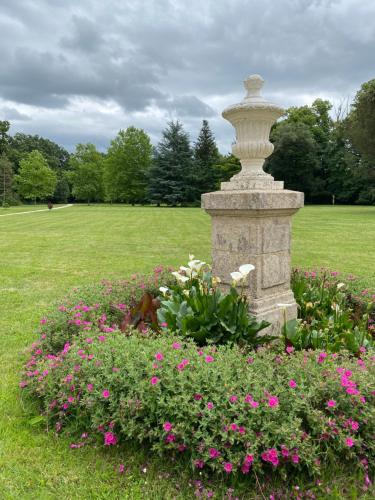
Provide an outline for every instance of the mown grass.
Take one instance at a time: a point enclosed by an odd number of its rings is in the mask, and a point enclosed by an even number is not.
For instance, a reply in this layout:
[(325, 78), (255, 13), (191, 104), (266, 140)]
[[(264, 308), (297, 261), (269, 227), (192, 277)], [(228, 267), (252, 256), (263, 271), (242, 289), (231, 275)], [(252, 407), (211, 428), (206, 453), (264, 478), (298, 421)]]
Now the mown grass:
[[(0, 499), (90, 498), (129, 499), (194, 498), (194, 485), (189, 485), (190, 472), (183, 463), (176, 464), (153, 457), (145, 450), (135, 449), (131, 444), (123, 451), (85, 449), (69, 450), (69, 438), (56, 438), (52, 432), (46, 433), (41, 426), (32, 424), (32, 415), (37, 411), (33, 404), (23, 399), (18, 384), (25, 349), (33, 340), (39, 319), (47, 308), (73, 287), (107, 278), (122, 278), (136, 272), (148, 272), (157, 264), (178, 265), (185, 262), (189, 251), (204, 260), (210, 260), (210, 218), (199, 209), (183, 209), (112, 206), (75, 206), (67, 209), (2, 217), (3, 214), (45, 208), (45, 206), (0, 209)], [(327, 267), (340, 271), (345, 275), (351, 273), (361, 277), (361, 286), (375, 288), (375, 207), (306, 207), (295, 216), (293, 230), (293, 264), (304, 268)], [(330, 491), (320, 490), (324, 498), (359, 498), (362, 494), (357, 482), (359, 472), (331, 471), (326, 472)], [(236, 484), (237, 491), (246, 490), (245, 498), (261, 498), (259, 490)], [(126, 473), (120, 477), (113, 469), (121, 462), (127, 466)], [(227, 487), (219, 479), (214, 485), (215, 491), (224, 492)], [(292, 484), (298, 484), (299, 478), (292, 478)]]

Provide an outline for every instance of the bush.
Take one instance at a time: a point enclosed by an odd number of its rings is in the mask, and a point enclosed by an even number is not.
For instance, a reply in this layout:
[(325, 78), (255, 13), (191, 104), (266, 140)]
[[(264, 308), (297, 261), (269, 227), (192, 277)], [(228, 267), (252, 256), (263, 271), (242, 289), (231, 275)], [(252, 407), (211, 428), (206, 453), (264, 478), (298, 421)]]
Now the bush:
[(303, 272), (296, 269), (292, 275), (292, 287), (298, 306), (299, 321), (292, 320), (285, 324), (283, 331), (286, 344), (299, 349), (325, 349), (331, 352), (337, 352), (344, 348), (354, 353), (358, 354), (362, 347), (367, 348), (374, 346), (374, 325), (375, 303), (372, 296), (366, 293), (361, 296), (354, 294), (349, 285), (338, 280), (337, 273), (325, 271), (320, 272)]
[(166, 334), (154, 338), (145, 338), (136, 332), (127, 337), (122, 332), (115, 331), (88, 338), (83, 334), (76, 336), (72, 344), (67, 343), (59, 355), (52, 355), (38, 345), (34, 345), (31, 361), (21, 385), (40, 398), (43, 404), (45, 418), (59, 431), (66, 429), (75, 437), (74, 448), (98, 441), (105, 446), (121, 445), (128, 439), (149, 443), (157, 454), (167, 452), (188, 456), (193, 467), (226, 473), (257, 471), (279, 471), (283, 474), (299, 469), (315, 475), (330, 461), (353, 463), (365, 457), (371, 462), (374, 457), (375, 410), (374, 404), (375, 356), (366, 355), (357, 360), (347, 355), (307, 352), (276, 353), (264, 348), (250, 355), (235, 345), (199, 348), (192, 341)]

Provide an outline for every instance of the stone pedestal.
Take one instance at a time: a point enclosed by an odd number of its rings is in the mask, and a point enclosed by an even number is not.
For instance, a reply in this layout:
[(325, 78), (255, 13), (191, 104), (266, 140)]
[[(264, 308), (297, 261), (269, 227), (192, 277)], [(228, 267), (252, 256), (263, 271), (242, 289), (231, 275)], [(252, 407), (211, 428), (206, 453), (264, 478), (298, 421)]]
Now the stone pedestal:
[(239, 191), (219, 191), (202, 195), (202, 205), (212, 218), (212, 250), (213, 274), (220, 277), (224, 286), (230, 286), (231, 282), (230, 272), (238, 270), (241, 264), (253, 264), (256, 268), (246, 277), (245, 292), (248, 296), (251, 312), (260, 320), (264, 319), (272, 323), (271, 331), (277, 335), (284, 319), (284, 308), (288, 319), (295, 318), (297, 314), (297, 306), (290, 285), (291, 216), (303, 205), (303, 193), (285, 190), (269, 190)]
[(251, 264), (256, 267), (247, 277), (244, 285), (249, 301), (250, 311), (259, 320), (265, 319), (271, 323), (270, 331), (275, 334), (279, 333), (284, 320), (284, 310), (288, 319), (296, 318), (297, 314), (297, 306), (290, 285), (291, 263), (291, 217), (303, 204), (303, 193), (285, 190), (282, 181), (275, 181), (271, 175), (263, 171), (263, 165), (266, 157), (272, 153), (274, 147), (269, 141), (269, 135), (272, 124), (283, 114), (282, 108), (266, 101), (261, 95), (260, 90), (264, 82), (260, 75), (252, 75), (245, 82), (247, 94), (242, 102), (229, 107), (223, 113), (223, 117), (230, 121), (236, 130), (236, 141), (232, 148), (233, 154), (241, 159), (242, 171), (231, 178), (230, 182), (223, 182), (219, 191), (202, 195), (202, 207), (212, 218), (212, 250), (213, 274), (220, 277), (224, 288), (231, 285), (231, 272), (236, 271), (242, 264)]

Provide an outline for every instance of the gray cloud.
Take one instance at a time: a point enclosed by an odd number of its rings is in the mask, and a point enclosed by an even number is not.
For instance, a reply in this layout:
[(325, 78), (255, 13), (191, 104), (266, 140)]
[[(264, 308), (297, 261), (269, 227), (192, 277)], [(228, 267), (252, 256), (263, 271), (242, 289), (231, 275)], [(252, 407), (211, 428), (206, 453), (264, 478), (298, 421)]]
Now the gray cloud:
[[(190, 0), (188, 4), (182, 0), (135, 0), (115, 1), (87, 0), (62, 2), (19, 0), (2, 0), (0, 19), (0, 41), (3, 51), (0, 79), (0, 98), (5, 106), (25, 115), (22, 106), (28, 106), (27, 115), (34, 117), (28, 127), (41, 135), (45, 131), (55, 134), (52, 138), (66, 145), (78, 142), (78, 135), (104, 145), (114, 131), (112, 123), (123, 128), (131, 124), (144, 127), (156, 141), (168, 119), (181, 118), (193, 138), (198, 133), (202, 118), (209, 118), (222, 149), (228, 151), (234, 131), (220, 117), (221, 109), (243, 97), (242, 80), (250, 73), (260, 73), (266, 80), (265, 94), (285, 106), (305, 104), (318, 96), (338, 100), (353, 95), (363, 82), (374, 77), (375, 49), (375, 24), (368, 21), (375, 17), (375, 4), (370, 0), (283, 0), (277, 2), (270, 0)], [(76, 142), (72, 135), (67, 138), (65, 127), (78, 133)], [(77, 106), (77, 99), (84, 99), (87, 107)], [(110, 108), (109, 115), (103, 113), (103, 106)], [(87, 125), (87, 108), (91, 118)]]

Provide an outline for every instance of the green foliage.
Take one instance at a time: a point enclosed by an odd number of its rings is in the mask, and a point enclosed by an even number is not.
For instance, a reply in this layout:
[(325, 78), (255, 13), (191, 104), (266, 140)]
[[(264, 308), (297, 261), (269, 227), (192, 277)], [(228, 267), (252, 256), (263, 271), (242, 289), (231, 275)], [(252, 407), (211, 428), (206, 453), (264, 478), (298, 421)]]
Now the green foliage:
[(13, 186), (13, 179), (14, 175), (12, 163), (8, 159), (4, 152), (0, 157), (0, 197), (2, 206), (5, 207), (6, 204), (10, 204), (14, 197)]
[[(136, 333), (127, 337), (117, 330), (105, 335), (94, 330), (86, 332), (71, 344), (67, 344), (59, 355), (51, 357), (42, 340), (33, 345), (29, 363), (22, 385), (41, 400), (46, 418), (58, 432), (65, 430), (74, 440), (73, 448), (90, 444), (122, 447), (130, 440), (150, 446), (154, 452), (185, 455), (193, 467), (220, 473), (249, 473), (252, 469), (259, 473), (285, 476), (302, 470), (315, 477), (332, 461), (342, 464), (354, 464), (365, 456), (370, 463), (375, 455), (374, 431), (375, 419), (374, 394), (375, 364), (365, 355), (360, 364), (346, 355), (321, 357), (312, 352), (285, 354), (264, 350), (249, 354), (236, 346), (228, 346), (197, 348), (194, 342), (168, 335), (150, 339)], [(358, 394), (354, 395), (347, 391), (349, 387), (356, 388)]]
[(174, 272), (177, 282), (174, 286), (161, 290), (166, 295), (157, 312), (159, 323), (167, 329), (186, 337), (193, 338), (198, 345), (234, 343), (245, 344), (255, 347), (275, 339), (265, 335), (257, 335), (270, 324), (264, 321), (258, 324), (248, 311), (249, 305), (244, 294), (239, 294), (234, 284), (228, 293), (222, 292), (218, 286), (219, 278), (213, 278), (209, 266), (200, 261), (191, 258), (187, 268), (181, 267), (182, 274)]
[(129, 127), (125, 130), (120, 130), (116, 138), (112, 141), (108, 151), (105, 169), (105, 176), (106, 196), (109, 201), (120, 201), (133, 204), (138, 203), (144, 203), (146, 199), (146, 191), (148, 180), (148, 173), (151, 163), (152, 148), (149, 137), (142, 129), (138, 129), (134, 127)]
[(189, 135), (184, 131), (181, 122), (176, 122), (170, 122), (167, 127), (163, 132), (163, 138), (159, 143), (155, 151), (152, 167), (150, 168), (149, 187), (149, 192), (148, 196), (150, 201), (157, 204), (165, 203), (174, 206), (183, 203), (196, 200), (196, 194), (195, 187), (189, 184), (193, 174), (193, 166), (192, 151), (189, 142)]
[(361, 89), (357, 93), (350, 113), (347, 120), (347, 125), (349, 134), (352, 141), (357, 150), (372, 164), (372, 170), (375, 170), (375, 83), (375, 78), (361, 85)]
[(57, 203), (67, 203), (71, 193), (70, 187), (67, 179), (65, 175), (63, 175), (58, 178), (55, 190), (53, 197), (53, 201)]
[(17, 133), (9, 139), (9, 158), (15, 165), (16, 172), (18, 172), (21, 160), (27, 156), (27, 154), (35, 150), (39, 151), (47, 161), (49, 167), (55, 171), (62, 172), (68, 168), (69, 154), (66, 150), (51, 140), (35, 135), (29, 135), (21, 133)]
[(232, 154), (228, 153), (227, 155), (220, 155), (219, 160), (217, 164), (218, 176), (220, 180), (224, 182), (229, 181), (231, 177), (240, 172), (241, 166), (239, 159)]
[(331, 274), (327, 272), (310, 272), (305, 273), (295, 270), (292, 277), (292, 287), (299, 309), (299, 321), (292, 320), (285, 323), (283, 329), (285, 343), (299, 349), (323, 349), (329, 352), (338, 352), (342, 349), (346, 349), (357, 355), (362, 348), (367, 349), (375, 345), (373, 335), (374, 331), (373, 324), (375, 317), (375, 303), (372, 299), (366, 302), (353, 299), (352, 293), (346, 284), (338, 281), (335, 273)]
[(103, 185), (104, 159), (102, 154), (98, 152), (93, 144), (77, 144), (75, 153), (70, 158), (70, 166), (72, 170), (67, 174), (72, 184), (72, 193), (77, 200), (86, 201), (89, 205), (90, 201), (102, 201), (104, 196)]
[(19, 173), (15, 177), (16, 184), (18, 193), (25, 199), (32, 199), (35, 203), (37, 199), (42, 199), (53, 195), (57, 181), (56, 175), (48, 166), (47, 162), (39, 151), (35, 150), (28, 154), (26, 156), (20, 163)]
[(194, 146), (194, 169), (195, 175), (194, 182), (197, 188), (197, 195), (199, 200), (201, 194), (213, 191), (217, 188), (218, 180), (218, 171), (217, 166), (220, 156), (215, 140), (214, 136), (210, 128), (207, 120), (203, 120), (203, 124), (196, 142)]
[(9, 138), (8, 132), (10, 127), (10, 123), (7, 121), (1, 121), (0, 119), (0, 157), (4, 156), (3, 155), (8, 153), (9, 147), (9, 142), (10, 136)]

